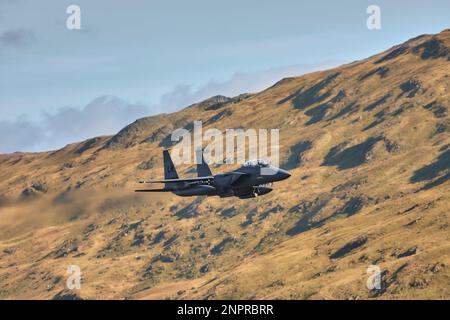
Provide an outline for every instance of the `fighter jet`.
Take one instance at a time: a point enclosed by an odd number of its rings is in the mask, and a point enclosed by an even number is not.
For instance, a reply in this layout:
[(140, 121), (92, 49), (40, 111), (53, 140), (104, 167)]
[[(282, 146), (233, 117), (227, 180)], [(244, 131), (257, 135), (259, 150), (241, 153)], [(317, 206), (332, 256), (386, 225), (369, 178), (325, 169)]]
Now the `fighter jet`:
[(140, 181), (140, 183), (148, 184), (163, 183), (165, 188), (159, 189), (154, 189), (134, 190), (137, 192), (171, 192), (176, 195), (184, 197), (195, 196), (218, 196), (222, 198), (235, 196), (241, 199), (253, 198), (258, 196), (267, 194), (273, 190), (271, 186), (273, 182), (284, 180), (290, 177), (290, 174), (285, 170), (272, 166), (266, 160), (255, 160), (249, 161), (236, 170), (229, 172), (213, 175), (209, 167), (204, 159), (202, 150), (197, 151), (196, 157), (201, 157), (201, 161), (197, 161), (197, 173), (198, 177), (180, 179), (171, 158), (168, 150), (163, 150), (164, 168), (164, 180), (154, 180)]

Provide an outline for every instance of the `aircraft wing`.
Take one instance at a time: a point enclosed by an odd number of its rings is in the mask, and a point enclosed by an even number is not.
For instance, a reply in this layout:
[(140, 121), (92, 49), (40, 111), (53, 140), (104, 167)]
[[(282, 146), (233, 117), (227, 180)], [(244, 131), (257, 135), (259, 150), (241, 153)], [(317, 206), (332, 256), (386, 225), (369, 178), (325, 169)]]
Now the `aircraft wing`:
[(135, 192), (169, 192), (173, 190), (167, 189), (163, 188), (165, 189), (153, 189), (139, 190), (135, 190)]
[(245, 177), (250, 176), (248, 175), (250, 174), (246, 173), (236, 171), (232, 173), (231, 172), (232, 177), (231, 179), (231, 183), (232, 185), (236, 184), (239, 180), (244, 178)]
[(182, 182), (191, 183), (206, 182), (204, 183), (210, 182), (214, 180), (214, 176), (206, 176), (204, 177), (185, 178), (183, 179), (172, 179), (152, 180), (143, 180), (138, 182), (141, 183), (146, 183), (144, 184), (153, 183), (178, 183)]

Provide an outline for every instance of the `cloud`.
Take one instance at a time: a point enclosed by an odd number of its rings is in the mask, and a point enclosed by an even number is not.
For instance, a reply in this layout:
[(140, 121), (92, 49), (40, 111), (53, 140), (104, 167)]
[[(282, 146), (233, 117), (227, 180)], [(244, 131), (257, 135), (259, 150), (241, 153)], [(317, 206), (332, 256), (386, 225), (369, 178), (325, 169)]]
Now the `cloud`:
[(295, 65), (271, 69), (263, 71), (248, 73), (236, 73), (229, 79), (225, 81), (221, 81), (211, 80), (205, 85), (195, 89), (190, 85), (182, 85), (176, 86), (173, 90), (162, 95), (159, 103), (154, 109), (161, 111), (175, 111), (194, 103), (201, 101), (215, 95), (234, 96), (243, 93), (252, 93), (260, 91), (272, 85), (276, 82), (286, 77), (297, 76), (307, 73), (328, 68), (342, 64), (342, 61), (330, 61), (315, 64)]
[(150, 108), (147, 106), (129, 103), (119, 98), (110, 95), (97, 98), (81, 109), (70, 107), (64, 107), (59, 109), (53, 114), (43, 113), (41, 121), (31, 121), (23, 117), (15, 121), (0, 121), (0, 152), (29, 151), (36, 151), (53, 150), (64, 146), (70, 143), (84, 140), (95, 136), (112, 134), (133, 121), (150, 113)]
[(74, 142), (80, 141), (97, 136), (114, 134), (130, 123), (139, 118), (164, 112), (173, 112), (215, 95), (235, 96), (247, 92), (257, 92), (270, 86), (284, 77), (295, 76), (337, 65), (337, 61), (311, 65), (300, 65), (277, 68), (259, 72), (249, 73), (236, 73), (228, 81), (211, 81), (195, 90), (192, 85), (180, 85), (160, 97), (160, 101), (154, 105), (147, 105), (131, 103), (117, 97), (109, 95), (98, 97), (83, 108), (67, 107), (62, 107), (54, 113), (43, 113), (40, 121), (31, 121), (26, 118), (20, 118), (15, 121), (0, 121), (0, 152), (29, 151), (38, 151), (53, 150)]
[(61, 108), (54, 114), (45, 114), (45, 118), (43, 124), (49, 136), (53, 138), (54, 142), (61, 144), (89, 138), (98, 135), (102, 135), (111, 134), (138, 118), (148, 114), (150, 110), (149, 106), (129, 103), (119, 98), (108, 95), (97, 98), (80, 110), (75, 108), (69, 107)]
[(17, 29), (13, 30), (7, 30), (0, 34), (0, 44), (4, 47), (21, 47), (29, 44), (35, 42), (36, 38), (33, 32), (29, 30), (21, 29)]
[(22, 118), (15, 121), (0, 121), (0, 152), (13, 152), (19, 150), (32, 150), (40, 144), (45, 141), (45, 137), (43, 133), (42, 129), (39, 125), (29, 121), (26, 119)]

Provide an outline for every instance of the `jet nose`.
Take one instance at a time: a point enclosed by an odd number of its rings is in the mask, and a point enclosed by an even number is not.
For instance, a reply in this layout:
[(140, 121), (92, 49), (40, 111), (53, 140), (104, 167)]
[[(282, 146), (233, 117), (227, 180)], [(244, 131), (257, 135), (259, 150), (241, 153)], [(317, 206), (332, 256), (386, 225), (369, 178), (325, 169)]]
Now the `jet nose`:
[(285, 170), (281, 169), (278, 169), (277, 176), (278, 179), (280, 180), (284, 180), (290, 177), (291, 175), (290, 173)]

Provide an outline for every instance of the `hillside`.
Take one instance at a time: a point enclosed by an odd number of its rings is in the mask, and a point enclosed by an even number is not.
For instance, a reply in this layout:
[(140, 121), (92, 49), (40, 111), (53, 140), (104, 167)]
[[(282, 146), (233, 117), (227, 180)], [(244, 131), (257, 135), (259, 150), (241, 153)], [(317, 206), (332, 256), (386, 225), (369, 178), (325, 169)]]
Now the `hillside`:
[[(436, 35), (423, 35), (369, 58), (333, 69), (282, 80), (262, 92), (232, 98), (217, 96), (173, 113), (139, 119), (113, 136), (100, 137), (69, 145), (59, 151), (40, 153), (19, 153), (0, 155), (0, 299), (75, 297), (97, 299), (215, 299), (226, 298), (269, 299), (351, 299), (450, 298), (450, 234), (449, 229), (450, 195), (450, 120), (448, 112), (450, 99), (450, 28)], [(276, 185), (272, 193), (254, 200), (207, 198), (179, 198), (170, 194), (137, 194), (133, 192), (140, 178), (162, 178), (162, 148), (170, 146), (170, 133), (178, 127), (191, 128), (194, 120), (202, 120), (205, 128), (280, 128), (282, 167), (290, 170), (293, 177)], [(82, 273), (82, 290), (70, 292), (65, 288), (67, 265), (80, 265)], [(381, 267), (383, 289), (377, 292), (366, 289), (367, 267), (373, 264)], [(188, 166), (179, 169), (183, 176), (195, 175)], [(213, 172), (228, 170), (228, 166), (215, 166)]]

